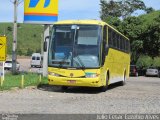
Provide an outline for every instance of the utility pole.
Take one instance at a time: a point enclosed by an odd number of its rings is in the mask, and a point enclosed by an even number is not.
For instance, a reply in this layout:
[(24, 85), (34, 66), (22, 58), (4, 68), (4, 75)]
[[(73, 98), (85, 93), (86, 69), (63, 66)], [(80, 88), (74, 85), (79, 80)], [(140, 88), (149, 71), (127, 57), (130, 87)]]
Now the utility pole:
[(17, 70), (16, 72), (16, 65), (17, 57), (16, 53), (17, 45), (17, 11), (18, 1), (16, 0), (14, 0), (13, 4), (14, 2), (14, 21), (13, 25), (14, 23), (13, 37), (13, 42), (12, 55), (12, 74), (16, 74)]

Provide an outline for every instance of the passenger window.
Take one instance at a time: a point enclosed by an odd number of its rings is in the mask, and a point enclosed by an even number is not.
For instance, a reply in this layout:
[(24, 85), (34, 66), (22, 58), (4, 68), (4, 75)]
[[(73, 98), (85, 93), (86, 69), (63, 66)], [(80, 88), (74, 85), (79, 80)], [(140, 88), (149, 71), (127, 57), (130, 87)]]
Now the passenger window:
[(126, 48), (127, 52), (131, 52), (130, 51), (129, 47), (130, 49), (130, 44), (128, 40), (126, 40), (126, 46), (127, 50)]
[(109, 46), (113, 46), (113, 39), (112, 35), (112, 31), (109, 27), (108, 32), (108, 42)]
[(122, 42), (122, 50), (125, 51), (125, 39), (123, 37)]
[(112, 35), (113, 41), (113, 45), (116, 49), (117, 47), (117, 42), (116, 38), (116, 34), (113, 30)]
[(117, 36), (117, 48), (119, 48), (120, 50), (121, 38), (117, 33), (118, 38)]
[(120, 39), (120, 49), (123, 50), (123, 39)]
[(126, 40), (127, 39), (123, 38), (124, 42), (124, 50), (126, 53)]
[(106, 42), (107, 38), (107, 26), (104, 26), (103, 33), (103, 40), (105, 40)]

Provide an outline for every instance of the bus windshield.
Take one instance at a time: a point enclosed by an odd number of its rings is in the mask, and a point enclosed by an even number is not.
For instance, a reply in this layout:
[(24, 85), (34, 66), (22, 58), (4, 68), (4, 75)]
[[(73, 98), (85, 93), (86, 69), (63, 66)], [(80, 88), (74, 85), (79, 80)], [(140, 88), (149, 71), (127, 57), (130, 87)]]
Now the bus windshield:
[(49, 50), (49, 58), (48, 65), (52, 67), (56, 67), (73, 68), (83, 68), (81, 67), (90, 68), (96, 68), (100, 66), (100, 48), (101, 30), (100, 28), (102, 27), (95, 25), (54, 25), (52, 29), (53, 32), (52, 33)]

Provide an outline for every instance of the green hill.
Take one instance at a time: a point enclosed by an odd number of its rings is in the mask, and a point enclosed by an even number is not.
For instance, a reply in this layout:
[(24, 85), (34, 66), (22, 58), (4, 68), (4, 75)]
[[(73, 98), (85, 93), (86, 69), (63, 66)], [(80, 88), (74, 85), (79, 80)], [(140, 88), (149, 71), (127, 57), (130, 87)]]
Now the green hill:
[[(18, 42), (17, 47), (17, 53), (20, 55), (29, 55), (33, 53), (34, 52), (40, 52), (41, 50), (41, 42), (43, 39), (43, 27), (42, 25), (26, 24), (18, 24), (18, 30), (17, 28), (18, 33), (17, 37), (18, 35), (17, 42)], [(13, 24), (11, 23), (0, 23), (0, 35), (4, 35), (4, 33), (7, 37), (7, 53), (10, 54), (12, 53), (12, 49), (13, 33)]]

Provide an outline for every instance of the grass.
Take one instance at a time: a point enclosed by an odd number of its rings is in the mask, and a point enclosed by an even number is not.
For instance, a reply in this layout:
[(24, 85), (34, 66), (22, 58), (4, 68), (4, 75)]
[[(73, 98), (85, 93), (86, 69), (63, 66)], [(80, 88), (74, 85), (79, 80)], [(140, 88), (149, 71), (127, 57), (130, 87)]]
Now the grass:
[[(21, 86), (22, 74), (14, 75), (10, 74), (12, 73), (8, 73), (5, 75), (5, 79), (3, 83), (3, 86), (0, 86), (0, 91), (5, 90), (10, 90), (12, 88), (16, 87), (21, 88)], [(33, 73), (25, 73), (24, 76), (24, 87), (31, 86), (38, 86), (40, 84), (47, 84), (48, 82), (47, 78), (46, 77), (42, 77), (41, 82), (39, 81), (40, 75)]]

